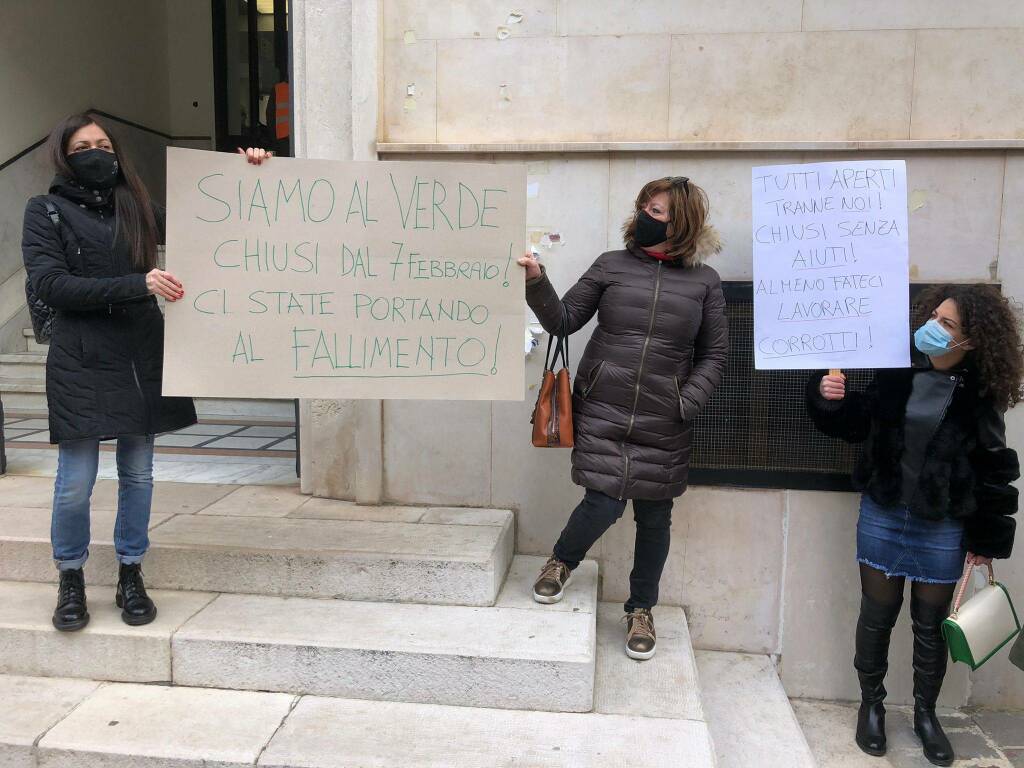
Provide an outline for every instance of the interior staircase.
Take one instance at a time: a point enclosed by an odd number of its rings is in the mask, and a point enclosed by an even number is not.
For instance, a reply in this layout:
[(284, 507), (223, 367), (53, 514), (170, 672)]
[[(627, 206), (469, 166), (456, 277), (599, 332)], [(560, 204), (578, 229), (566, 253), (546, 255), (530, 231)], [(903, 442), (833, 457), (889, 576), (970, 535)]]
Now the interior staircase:
[[(25, 350), (0, 355), (0, 397), (7, 412), (43, 413), (47, 411), (45, 388), (45, 367), (48, 345), (41, 345), (36, 342), (31, 329), (24, 329)], [(197, 398), (195, 402), (199, 419), (226, 419), (265, 423), (293, 424), (295, 420), (294, 401), (290, 400)]]
[(661, 606), (655, 611), (660, 648), (652, 661), (638, 662), (626, 658), (620, 606), (598, 602), (598, 564), (585, 561), (561, 603), (545, 607), (532, 601), (531, 583), (543, 559), (514, 554), (514, 514), (507, 510), (364, 506), (301, 497), (277, 506), (259, 503), (252, 488), (240, 487), (206, 506), (189, 501), (154, 512), (145, 573), (160, 615), (147, 627), (126, 627), (112, 601), (116, 565), (110, 540), (114, 511), (93, 511), (94, 540), (86, 570), (91, 623), (79, 633), (58, 633), (50, 625), (56, 575), (50, 558), (48, 509), (24, 506), (19, 495), (34, 478), (0, 477), (0, 747), (0, 765), (112, 767), (253, 766), (364, 768), (607, 766), (683, 767), (814, 766), (813, 759), (769, 657), (693, 650), (683, 609)]

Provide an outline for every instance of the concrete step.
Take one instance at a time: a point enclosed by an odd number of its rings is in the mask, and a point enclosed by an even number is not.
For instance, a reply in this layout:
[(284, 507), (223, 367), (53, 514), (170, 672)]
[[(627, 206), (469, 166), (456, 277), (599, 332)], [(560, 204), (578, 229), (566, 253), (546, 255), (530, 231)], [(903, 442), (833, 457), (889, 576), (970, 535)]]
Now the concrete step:
[(221, 399), (217, 398), (196, 398), (195, 402), (197, 413), (200, 419), (210, 419), (223, 418), (236, 420), (255, 419), (263, 421), (277, 421), (295, 424), (295, 413), (294, 400)]
[[(0, 379), (0, 392), (3, 396), (4, 403), (7, 410), (8, 404), (7, 393), (41, 393), (45, 404), (45, 384), (44, 380), (24, 380), (6, 376)], [(37, 407), (30, 410), (47, 410), (44, 408), (39, 408)]]
[[(282, 507), (283, 517), (253, 517), (276, 512), (261, 506), (251, 496), (275, 492), (258, 488), (226, 498), (197, 514), (151, 515), (151, 547), (146, 559), (147, 584), (155, 588), (363, 600), (485, 606), (494, 604), (512, 558), (514, 537), (512, 513), (506, 510), (391, 508), (391, 520), (370, 519), (380, 510), (313, 499)], [(49, 542), (50, 511), (38, 508), (0, 508), (0, 580), (49, 582), (56, 579)], [(94, 510), (92, 518), (93, 539), (86, 571), (89, 583), (113, 585), (117, 577), (110, 533), (113, 529), (113, 511)]]
[(49, 349), (49, 344), (40, 344), (35, 341), (34, 335), (32, 329), (23, 329), (23, 336), (25, 337), (27, 346), (27, 351), (46, 354)]
[(51, 613), (56, 601), (55, 585), (29, 582), (0, 582), (0, 673), (52, 677), (70, 677), (129, 682), (166, 682), (172, 680), (171, 635), (196, 613), (217, 597), (210, 593), (149, 590), (158, 607), (158, 615), (153, 623), (140, 627), (130, 627), (124, 624), (114, 603), (114, 588), (87, 584), (90, 623), (84, 630), (74, 633), (55, 632), (51, 622)]
[(752, 766), (786, 766), (790, 768), (816, 768), (817, 764), (784, 689), (774, 664), (768, 656), (708, 651), (696, 651), (696, 658), (702, 685), (703, 702), (720, 768), (748, 768)]
[(659, 606), (654, 611), (658, 648), (655, 656), (646, 662), (636, 662), (625, 655), (625, 626), (622, 605), (601, 602), (598, 609), (597, 635), (598, 643), (594, 709), (605, 714), (623, 714), (702, 722), (706, 719), (702, 703), (697, 666), (684, 611), (679, 607)]
[(615, 715), (537, 712), (292, 696), (286, 694), (115, 683), (100, 685), (87, 681), (0, 676), (0, 697), (11, 717), (0, 720), (0, 765), (9, 766), (135, 768), (181, 768), (261, 766), (267, 768), (491, 768), (495, 766), (528, 766), (532, 768), (598, 768), (639, 765), (649, 768), (706, 768), (714, 763), (701, 723)]
[(5, 411), (46, 411), (47, 407), (44, 382), (28, 382), (20, 379), (0, 378), (0, 399), (3, 403)]
[[(294, 423), (295, 409), (293, 400), (196, 398), (197, 412), (200, 418), (259, 419)], [(45, 364), (49, 346), (36, 344), (31, 329), (23, 329), (28, 347), (28, 353), (0, 354), (0, 394), (6, 394), (9, 390), (5, 388), (4, 380), (8, 380), (10, 386), (22, 380), (45, 382)], [(26, 390), (11, 388), (10, 392), (19, 394), (18, 407), (46, 410), (45, 397), (28, 397), (24, 395), (45, 392), (45, 388)], [(6, 395), (3, 399), (6, 408), (14, 408), (9, 405)]]
[(75, 635), (55, 632), (49, 619), (56, 592), (51, 584), (0, 581), (0, 673), (138, 682), (172, 682), (179, 685), (245, 690), (258, 690), (451, 705), (580, 712), (592, 709), (595, 663), (596, 563), (584, 562), (573, 585), (574, 598), (552, 607), (538, 605), (529, 595), (532, 582), (544, 559), (520, 556), (516, 560), (497, 606), (487, 608), (366, 602), (152, 590), (159, 613), (153, 624), (133, 629), (122, 622), (110, 588), (88, 586), (91, 624)]
[(270, 743), (257, 764), (265, 768), (488, 768), (499, 766), (538, 768), (617, 768), (636, 765), (646, 768), (705, 768), (714, 764), (702, 723), (614, 715), (530, 712), (446, 707), (392, 703), (364, 704), (348, 700), (311, 697), (302, 699)]
[(593, 707), (597, 570), (595, 563), (583, 563), (574, 591), (578, 600), (552, 608), (534, 603), (530, 593), (533, 579), (543, 564), (543, 558), (518, 557), (496, 606), (487, 608), (455, 606), (368, 603), (255, 596), (222, 595), (185, 624), (173, 637), (174, 682), (180, 685), (273, 691), (419, 703), (586, 713)]
[(46, 354), (24, 352), (22, 353), (14, 353), (0, 354), (0, 379), (8, 379), (14, 381), (24, 380), (26, 381), (45, 382), (45, 372)]

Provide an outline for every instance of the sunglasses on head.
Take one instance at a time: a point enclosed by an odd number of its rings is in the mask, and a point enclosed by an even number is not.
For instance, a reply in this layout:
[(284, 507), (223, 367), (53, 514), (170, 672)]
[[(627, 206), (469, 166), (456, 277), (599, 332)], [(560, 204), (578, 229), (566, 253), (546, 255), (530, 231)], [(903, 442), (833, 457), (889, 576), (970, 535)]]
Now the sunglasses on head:
[(682, 186), (684, 190), (684, 192), (689, 193), (689, 188), (688, 186), (689, 178), (684, 176), (675, 176), (673, 177), (665, 177), (664, 180), (669, 182), (673, 187)]

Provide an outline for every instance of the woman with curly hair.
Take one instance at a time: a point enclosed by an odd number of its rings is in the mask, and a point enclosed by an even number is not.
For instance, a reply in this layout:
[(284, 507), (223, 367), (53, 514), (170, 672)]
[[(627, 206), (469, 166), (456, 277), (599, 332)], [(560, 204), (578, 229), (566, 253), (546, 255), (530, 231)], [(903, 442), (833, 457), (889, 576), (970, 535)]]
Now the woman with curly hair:
[(1019, 320), (1007, 300), (991, 285), (945, 285), (928, 288), (916, 298), (913, 309), (916, 354), (912, 368), (879, 371), (865, 393), (846, 392), (845, 376), (813, 374), (807, 390), (808, 412), (819, 430), (830, 436), (866, 445), (853, 477), (854, 486), (863, 491), (857, 528), (857, 553), (863, 597), (856, 632), (855, 662), (862, 694), (855, 741), (866, 754), (883, 755), (886, 748), (883, 699), (890, 635), (902, 605), (905, 580), (911, 580), (911, 615), (914, 638), (914, 727), (927, 759), (935, 765), (950, 766), (955, 755), (934, 711), (947, 665), (947, 649), (940, 630), (966, 559), (980, 566), (1010, 555), (1014, 536), (1017, 490), (1009, 484), (1020, 476), (1017, 454), (1006, 446), (1003, 411), (1021, 401), (1024, 364)]

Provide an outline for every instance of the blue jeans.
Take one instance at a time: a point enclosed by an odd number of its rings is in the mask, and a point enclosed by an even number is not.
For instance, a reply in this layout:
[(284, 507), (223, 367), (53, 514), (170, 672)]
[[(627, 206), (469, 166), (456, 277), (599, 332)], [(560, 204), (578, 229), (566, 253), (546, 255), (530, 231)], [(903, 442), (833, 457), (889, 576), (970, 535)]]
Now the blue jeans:
[[(60, 442), (51, 521), (51, 540), (54, 559), (59, 570), (79, 569), (87, 562), (90, 539), (90, 499), (98, 471), (99, 441), (94, 438)], [(125, 564), (140, 563), (149, 546), (148, 531), (153, 490), (152, 472), (154, 445), (153, 435), (118, 437), (116, 456), (119, 482), (118, 503), (114, 534), (115, 551), (118, 561)]]

